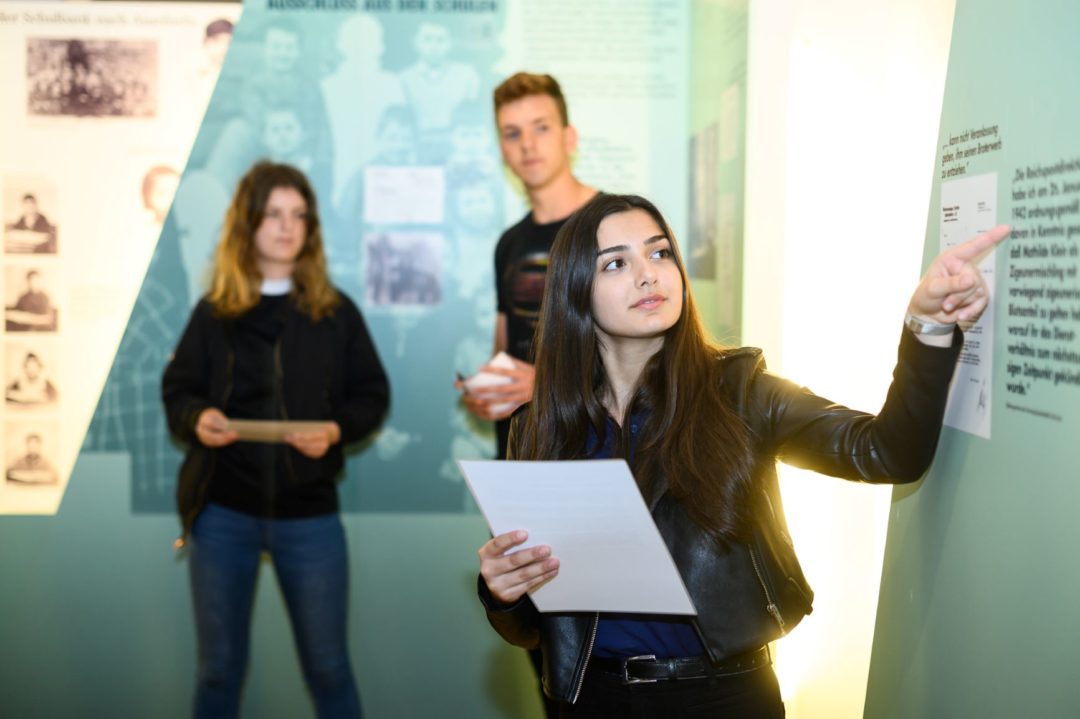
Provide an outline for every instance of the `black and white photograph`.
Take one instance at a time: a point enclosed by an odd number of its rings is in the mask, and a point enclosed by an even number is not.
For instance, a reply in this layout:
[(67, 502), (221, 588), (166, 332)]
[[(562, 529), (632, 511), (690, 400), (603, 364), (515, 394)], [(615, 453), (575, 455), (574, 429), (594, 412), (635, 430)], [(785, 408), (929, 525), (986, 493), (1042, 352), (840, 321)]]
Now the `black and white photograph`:
[(4, 181), (3, 192), (4, 224), (4, 253), (9, 254), (56, 254), (58, 229), (56, 220), (57, 206), (56, 192), (52, 183), (40, 178), (35, 179), (7, 177)]
[(4, 269), (5, 315), (5, 329), (9, 332), (53, 332), (57, 330), (58, 322), (58, 311), (55, 304), (55, 283), (54, 270), (34, 265), (8, 265)]
[(441, 277), (443, 238), (441, 234), (426, 232), (370, 232), (364, 238), (367, 283), (365, 295), (366, 304), (375, 306), (426, 305), (438, 304), (442, 296)]
[(140, 40), (28, 38), (26, 72), (27, 112), (32, 116), (109, 117), (149, 118), (157, 116), (158, 76), (158, 47), (155, 41)]
[(8, 343), (4, 349), (4, 370), (5, 404), (8, 409), (35, 409), (55, 405), (58, 399), (58, 391), (55, 383), (56, 369), (56, 357), (52, 347), (42, 342), (33, 344), (23, 343)]
[(8, 486), (50, 486), (58, 484), (59, 478), (54, 459), (57, 440), (57, 431), (54, 423), (32, 422), (10, 422), (5, 425), (5, 479)]

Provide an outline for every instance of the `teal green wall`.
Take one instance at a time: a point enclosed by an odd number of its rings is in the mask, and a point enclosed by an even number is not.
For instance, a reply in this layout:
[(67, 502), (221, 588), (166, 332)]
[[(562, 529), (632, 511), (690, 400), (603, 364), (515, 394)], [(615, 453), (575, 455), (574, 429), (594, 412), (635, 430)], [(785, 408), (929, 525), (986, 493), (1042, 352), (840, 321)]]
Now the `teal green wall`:
[[(714, 337), (725, 344), (738, 345), (741, 341), (743, 234), (744, 226), (748, 16), (748, 0), (694, 0), (691, 7), (689, 132), (692, 152), (694, 139), (711, 127), (718, 133), (734, 132), (735, 156), (723, 160), (718, 149), (714, 154), (714, 170), (708, 180), (713, 200), (719, 208), (723, 194), (734, 195), (734, 217), (730, 218), (733, 246), (729, 255), (720, 252), (709, 271), (700, 272), (691, 264), (692, 289), (704, 321)], [(700, 231), (694, 225), (692, 201), (687, 224), (690, 229), (681, 240), (685, 256), (701, 238)], [(738, 105), (734, 117), (724, 114), (721, 101), (722, 92), (734, 86)], [(721, 232), (721, 218), (717, 217), (711, 229), (718, 236)], [(689, 193), (695, 192), (692, 155)]]
[[(1022, 379), (1024, 394), (1009, 390), (1008, 362), (1047, 364), (1009, 354), (1009, 303), (1029, 304), (1009, 296), (1009, 288), (1040, 283), (1012, 279), (1009, 268), (1040, 263), (1009, 256), (1040, 242), (1014, 238), (997, 251), (991, 438), (985, 439), (946, 427), (932, 470), (920, 485), (894, 490), (865, 713), (871, 718), (1063, 717), (1080, 715), (1080, 620), (1075, 609), (1080, 605), (1080, 524), (1075, 520), (1080, 497), (1077, 469), (1080, 464), (1080, 386)], [(968, 129), (998, 124), (1002, 149), (969, 157), (966, 176), (998, 171), (997, 219), (1029, 230), (1055, 221), (1025, 219), (1013, 211), (1047, 203), (1013, 199), (1013, 191), (1041, 182), (1014, 183), (1014, 171), (1080, 159), (1080, 95), (1076, 90), (1076, 72), (1080, 64), (1080, 5), (1066, 0), (1020, 3), (1003, 0), (958, 0), (927, 233), (926, 260), (938, 253), (942, 153), (950, 138)], [(1068, 204), (1080, 197), (1080, 168), (1054, 177), (1064, 191), (1053, 204)], [(1078, 318), (1056, 323), (1061, 329), (1080, 329), (1080, 301), (1043, 302), (1043, 310), (1055, 305), (1069, 308)], [(1080, 352), (1080, 340), (1031, 343)], [(1076, 255), (1057, 259), (1057, 265), (1076, 271)], [(1080, 226), (1080, 217), (1073, 211), (1058, 222)], [(1075, 275), (1053, 287), (1080, 288)], [(1062, 244), (1076, 250), (1077, 237)]]
[[(136, 516), (129, 510), (130, 488), (126, 457), (99, 455), (80, 461), (57, 517), (5, 517), (0, 523), (0, 548), (4, 577), (0, 598), (0, 703), (5, 717), (189, 717), (196, 657), (185, 562), (175, 560), (171, 546), (177, 526), (173, 516)], [(488, 535), (477, 515), (345, 515), (352, 571), (350, 645), (365, 711), (369, 717), (540, 717), (534, 682), (523, 652), (502, 642), (489, 627), (475, 598), (475, 550)], [(247, 717), (312, 717), (272, 567), (263, 566), (254, 616), (252, 652), (243, 715)]]

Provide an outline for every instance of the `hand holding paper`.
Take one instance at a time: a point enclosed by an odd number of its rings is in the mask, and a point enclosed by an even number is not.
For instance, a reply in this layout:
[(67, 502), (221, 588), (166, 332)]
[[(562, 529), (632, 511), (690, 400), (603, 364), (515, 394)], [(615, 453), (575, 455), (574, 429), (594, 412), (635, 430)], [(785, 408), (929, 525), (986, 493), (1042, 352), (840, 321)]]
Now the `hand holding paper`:
[[(315, 459), (324, 456), (330, 446), (341, 440), (341, 430), (335, 421), (293, 421), (228, 419), (218, 410), (210, 408), (201, 414), (197, 430), (201, 441), (208, 446), (224, 446), (238, 440), (255, 442), (286, 443), (308, 457)], [(207, 440), (219, 443), (210, 445)]]
[(527, 540), (528, 534), (523, 530), (515, 530), (492, 538), (479, 549), (480, 563), (480, 572), (493, 597), (504, 604), (514, 604), (527, 592), (537, 589), (558, 574), (559, 559), (551, 556), (551, 548), (545, 545), (536, 546), (526, 549), (510, 551)]
[(585, 611), (696, 614), (684, 584), (624, 460), (593, 460), (548, 462), (504, 461), (460, 461), (462, 472), (495, 537), (480, 548), (481, 574), (496, 600), (513, 603), (527, 592), (540, 612)]
[(320, 427), (314, 427), (310, 429), (293, 430), (284, 435), (283, 440), (302, 454), (313, 459), (317, 459), (325, 455), (330, 446), (341, 440), (340, 426), (335, 422), (326, 422)]
[(207, 447), (214, 448), (226, 446), (235, 442), (240, 438), (239, 434), (229, 426), (229, 421), (219, 409), (211, 407), (203, 410), (199, 415), (196, 423), (195, 432), (200, 442)]

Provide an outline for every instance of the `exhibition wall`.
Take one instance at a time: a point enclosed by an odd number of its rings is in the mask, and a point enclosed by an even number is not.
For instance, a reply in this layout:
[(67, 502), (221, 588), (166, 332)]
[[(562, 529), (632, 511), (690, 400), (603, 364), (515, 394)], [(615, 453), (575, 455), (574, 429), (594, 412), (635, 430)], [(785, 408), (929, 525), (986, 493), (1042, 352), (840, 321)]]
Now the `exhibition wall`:
[(1080, 706), (1078, 624), (1070, 609), (1080, 604), (1080, 575), (1070, 549), (1080, 543), (1074, 509), (1078, 501), (1076, 424), (1080, 419), (1080, 156), (1080, 99), (1072, 89), (1080, 55), (1074, 32), (1080, 24), (1080, 7), (1063, 0), (1027, 4), (958, 0), (925, 235), (925, 262), (963, 236), (1001, 222), (1013, 225), (1013, 236), (980, 265), (996, 294), (995, 304), (967, 335), (935, 464), (921, 484), (894, 491), (866, 705), (866, 717), (959, 717), (1074, 716)]
[[(391, 377), (394, 406), (379, 435), (352, 453), (341, 489), (352, 576), (350, 640), (365, 710), (372, 716), (438, 716), (449, 703), (460, 717), (538, 717), (537, 688), (522, 651), (507, 646), (490, 630), (475, 598), (476, 549), (488, 536), (452, 461), (493, 454), (492, 432), (467, 418), (451, 385), (455, 371), (472, 372), (490, 355), (494, 316), (492, 251), (500, 230), (525, 214), (524, 197), (501, 168), (491, 120), (490, 90), (517, 69), (552, 72), (563, 84), (581, 140), (575, 167), (580, 178), (605, 190), (642, 192), (656, 201), (681, 236), (688, 222), (689, 5), (671, 0), (621, 1), (618, 31), (611, 28), (612, 4), (545, 0), (525, 3), (325, 3), (304, 12), (261, 1), (245, 5), (223, 63), (204, 32), (216, 18), (237, 19), (239, 5), (148, 3), (5, 3), (0, 9), (5, 86), (13, 89), (2, 130), (5, 290), (10, 296), (4, 344), (12, 384), (31, 351), (42, 360), (57, 391), (29, 409), (13, 394), (4, 410), (7, 475), (1, 491), (0, 545), (5, 547), (0, 633), (5, 658), (0, 690), (14, 715), (186, 716), (194, 680), (194, 637), (184, 558), (171, 548), (179, 529), (172, 498), (181, 450), (166, 433), (157, 394), (161, 370), (205, 281), (206, 263), (233, 185), (247, 164), (262, 156), (290, 162), (309, 172), (319, 194), (334, 281), (360, 304)], [(257, 595), (245, 715), (303, 717), (311, 712), (279, 594), (267, 567)], [(49, 227), (20, 228), (26, 194), (34, 195)], [(23, 297), (36, 267), (49, 300), (44, 312)], [(27, 449), (30, 434), (39, 435), (45, 452)]]
[[(207, 28), (217, 20), (230, 27), (241, 7), (231, 4), (157, 4), (147, 8), (121, 4), (5, 3), (0, 9), (2, 39), (0, 73), (9, 97), (0, 119), (0, 214), (4, 219), (3, 287), (6, 315), (3, 335), (6, 393), (2, 408), (6, 467), (16, 461), (30, 432), (40, 436), (38, 475), (0, 483), (0, 513), (51, 514), (57, 509), (132, 307), (149, 260), (156, 247), (199, 124), (219, 74), (231, 32), (207, 38)], [(133, 423), (114, 430), (145, 446), (138, 469), (155, 491), (166, 492), (163, 479), (149, 470), (168, 449), (160, 438), (143, 435), (144, 427)], [(149, 414), (157, 407), (157, 378), (136, 362), (124, 368), (144, 391), (126, 397), (133, 413)], [(139, 351), (158, 364), (171, 348), (144, 343)], [(27, 374), (26, 359), (31, 353), (40, 360)], [(170, 311), (183, 318), (188, 308), (177, 305)], [(38, 273), (33, 290), (28, 288), (30, 273)]]
[(346, 511), (475, 513), (454, 460), (492, 456), (492, 427), (469, 419), (451, 383), (456, 371), (470, 375), (491, 356), (494, 306), (493, 249), (501, 229), (523, 216), (525, 207), (504, 176), (492, 127), (490, 91), (505, 75), (519, 68), (540, 67), (559, 77), (571, 102), (571, 121), (581, 128), (578, 174), (586, 182), (611, 191), (632, 189), (654, 197), (680, 233), (685, 226), (685, 186), (660, 179), (686, 176), (686, 154), (658, 151), (659, 138), (675, 138), (681, 149), (686, 133), (688, 8), (678, 3), (639, 0), (626, 6), (627, 21), (581, 57), (578, 41), (605, 26), (606, 6), (569, 11), (573, 3), (550, 0), (546, 3), (378, 4), (363, 12), (341, 3), (290, 11), (264, 2), (248, 3), (178, 188), (170, 219), (163, 230), (84, 443), (83, 453), (125, 451), (132, 456), (132, 508), (137, 512), (171, 512), (173, 479), (180, 454), (168, 450), (167, 430), (158, 407), (136, 400), (154, 389), (163, 359), (204, 287), (207, 263), (233, 186), (252, 161), (265, 156), (304, 168), (315, 185), (333, 281), (361, 306), (390, 378), (394, 394), (389, 415), (368, 449), (353, 457), (340, 493)]

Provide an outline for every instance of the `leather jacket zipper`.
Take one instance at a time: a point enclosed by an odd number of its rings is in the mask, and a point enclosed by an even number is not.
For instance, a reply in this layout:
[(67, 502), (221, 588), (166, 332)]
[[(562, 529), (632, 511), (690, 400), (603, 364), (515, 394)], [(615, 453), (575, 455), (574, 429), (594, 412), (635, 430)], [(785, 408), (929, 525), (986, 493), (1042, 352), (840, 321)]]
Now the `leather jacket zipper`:
[(589, 641), (586, 650), (585, 659), (583, 663), (575, 685), (574, 692), (569, 703), (573, 704), (576, 702), (582, 687), (590, 658), (593, 650), (598, 629), (599, 615), (598, 611), (592, 620)]
[(774, 602), (759, 566), (757, 558), (752, 546), (747, 546), (749, 551), (754, 571), (761, 586), (764, 592), (767, 604), (766, 609), (769, 614), (774, 618), (778, 625), (782, 636), (786, 636), (786, 627), (785, 622), (779, 610), (778, 605)]

